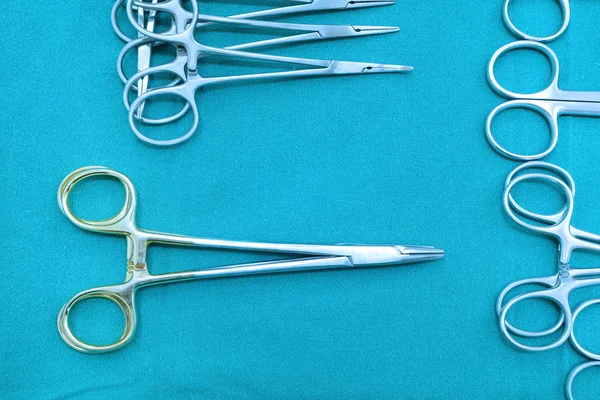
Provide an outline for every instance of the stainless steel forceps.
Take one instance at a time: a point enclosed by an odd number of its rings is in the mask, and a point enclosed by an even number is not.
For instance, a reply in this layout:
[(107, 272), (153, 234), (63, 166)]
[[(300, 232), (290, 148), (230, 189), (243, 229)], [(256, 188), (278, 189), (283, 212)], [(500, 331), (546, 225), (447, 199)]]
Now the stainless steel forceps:
[[(285, 0), (281, 3), (289, 5), (284, 5), (275, 8), (256, 11), (230, 16), (229, 18), (242, 18), (246, 19), (263, 18), (268, 18), (313, 12), (356, 9), (391, 5), (395, 4), (395, 0), (384, 0), (380, 1), (366, 0)], [(117, 15), (119, 10), (127, 0), (117, 0), (113, 7), (111, 14), (111, 22), (116, 33), (123, 41), (128, 42), (134, 39), (126, 35), (118, 24), (118, 19)], [(144, 2), (140, 1), (133, 4), (135, 8), (140, 7), (147, 10)], [(199, 26), (203, 26), (213, 24), (212, 22), (198, 21)]]
[[(322, 10), (330, 10), (350, 8), (361, 8), (395, 4), (395, 0), (387, 1), (376, 1), (362, 0), (354, 1), (322, 0), (310, 1), (296, 0), (302, 4), (287, 6), (235, 15), (226, 18), (252, 19), (251, 18), (283, 16)], [(123, 32), (118, 23), (118, 11), (126, 4), (126, 0), (117, 0), (113, 6), (111, 14), (111, 23), (116, 34), (124, 41), (132, 45), (126, 46), (126, 50), (121, 53), (118, 64), (118, 72), (123, 82), (128, 83), (122, 68), (122, 57), (133, 47), (138, 47), (138, 72), (150, 67), (151, 46), (161, 42), (147, 40), (142, 33), (138, 32), (137, 39), (132, 38)], [(148, 14), (146, 29), (150, 32), (154, 31), (155, 21), (157, 10), (150, 10)], [(138, 14), (138, 25), (144, 26), (146, 9), (142, 7), (134, 6)], [(138, 82), (142, 87), (138, 89), (137, 85), (133, 85), (139, 96), (147, 91), (148, 76)], [(286, 43), (315, 40), (318, 38), (309, 38), (305, 35), (296, 35), (295, 40), (291, 37), (287, 38)], [(239, 47), (235, 46), (230, 49), (255, 48), (283, 42), (276, 39), (269, 43), (265, 42), (256, 46)], [(210, 21), (198, 15), (197, 27), (201, 27), (213, 24), (217, 21)], [(385, 27), (357, 27), (355, 32), (366, 35), (368, 31), (374, 32), (375, 28), (387, 28)], [(323, 39), (331, 38), (331, 29), (324, 32), (322, 28), (318, 28), (319, 34), (323, 33), (330, 36), (321, 35)], [(136, 118), (142, 119), (143, 107), (139, 107)], [(172, 25), (163, 35), (174, 33), (175, 26)], [(281, 25), (300, 25), (296, 24), (279, 24), (278, 29), (284, 29)], [(152, 0), (152, 4), (157, 4), (159, 0)], [(189, 19), (185, 24), (191, 23)], [(287, 0), (292, 2), (295, 0)]]
[[(141, 140), (147, 143), (158, 146), (172, 146), (188, 140), (196, 131), (199, 125), (200, 117), (195, 95), (200, 88), (211, 85), (249, 81), (260, 81), (321, 76), (390, 73), (406, 73), (412, 71), (412, 67), (382, 64), (329, 60), (317, 60), (287, 57), (274, 57), (270, 60), (275, 61), (308, 66), (316, 68), (267, 73), (263, 73), (205, 78), (197, 73), (184, 76), (180, 76), (182, 83), (178, 85), (151, 90), (136, 99), (129, 108), (129, 123), (135, 135)], [(149, 118), (137, 119), (134, 115), (141, 104), (154, 99), (169, 98), (169, 96), (180, 97), (186, 104), (178, 113), (172, 116), (161, 119), (154, 119), (151, 123)], [(167, 124), (180, 119), (190, 108), (193, 114), (193, 123), (187, 132), (173, 139), (161, 140), (152, 138), (142, 132), (137, 125), (141, 121), (154, 125)], [(162, 68), (162, 72), (176, 72), (179, 66), (172, 66), (177, 68), (169, 69)], [(134, 81), (147, 72), (143, 72), (139, 75), (134, 75), (130, 81)], [(128, 91), (124, 92), (124, 102), (128, 104)]]
[[(147, 70), (130, 78), (133, 82), (152, 73), (166, 73), (178, 77), (182, 84), (152, 90), (137, 98), (129, 108), (129, 122), (133, 131), (139, 139), (154, 145), (167, 146), (178, 144), (190, 138), (199, 126), (199, 112), (196, 105), (195, 94), (198, 88), (219, 83), (262, 80), (345, 74), (409, 72), (414, 68), (405, 66), (326, 60), (318, 60), (251, 53), (203, 45), (197, 42), (194, 36), (196, 26), (188, 22), (198, 20), (198, 5), (192, 1), (192, 12), (183, 8), (180, 0), (169, 0), (165, 3), (153, 4), (132, 0), (127, 1), (127, 14), (132, 25), (142, 34), (157, 41), (175, 45), (178, 49), (178, 56), (173, 63)], [(237, 58), (269, 61), (281, 63), (303, 65), (317, 68), (279, 72), (208, 78), (202, 77), (198, 72), (198, 62), (207, 55), (219, 55)], [(168, 124), (181, 118), (190, 108), (193, 113), (193, 122), (190, 129), (182, 135), (173, 139), (157, 140), (149, 137), (138, 128), (137, 123), (144, 122), (151, 125)], [(185, 105), (179, 112), (166, 118), (156, 119), (145, 117), (141, 119), (136, 118), (136, 110), (148, 101), (156, 98), (175, 97), (185, 101)], [(161, 11), (171, 14), (174, 23), (167, 34), (158, 34), (147, 30), (136, 22), (134, 11), (135, 4), (150, 10)], [(126, 87), (124, 93), (125, 104), (129, 107), (129, 95), (130, 87)], [(235, 23), (233, 19), (219, 18), (219, 22)], [(255, 23), (249, 20), (249, 24)]]
[[(305, 32), (293, 35), (274, 38), (225, 47), (226, 50), (254, 50), (268, 46), (304, 43), (313, 41), (376, 35), (398, 32), (400, 28), (391, 26), (340, 25), (322, 25), (287, 23), (264, 21), (258, 21), (238, 18), (220, 17), (198, 14), (202, 20), (236, 26), (263, 28), (285, 31)], [(136, 81), (125, 74), (124, 63), (125, 57), (132, 49), (144, 46), (170, 45), (159, 40), (141, 35), (141, 37), (133, 40), (126, 44), (120, 53), (118, 59), (118, 72), (121, 79), (127, 86), (124, 93), (128, 93), (132, 89), (137, 90)], [(174, 60), (167, 64), (141, 69), (137, 71), (147, 70), (146, 78), (153, 73), (160, 72), (169, 65), (177, 66), (180, 72), (178, 76), (186, 75), (187, 57), (187, 52), (183, 49), (177, 52)], [(181, 78), (176, 78), (168, 86), (181, 82)], [(126, 106), (129, 110), (129, 103), (126, 99)], [(146, 122), (152, 119), (140, 118)], [(155, 68), (150, 70), (147, 68)]]
[[(600, 355), (588, 349), (577, 340), (574, 327), (578, 316), (587, 308), (600, 304), (600, 299), (594, 298), (583, 301), (575, 307), (571, 306), (569, 297), (572, 292), (581, 288), (600, 285), (600, 268), (576, 269), (568, 264), (572, 250), (576, 248), (581, 248), (598, 251), (600, 247), (600, 236), (577, 229), (570, 225), (575, 191), (575, 184), (570, 174), (565, 170), (553, 164), (538, 161), (523, 164), (514, 169), (506, 178), (503, 201), (504, 207), (509, 216), (524, 227), (554, 236), (560, 241), (559, 251), (560, 255), (557, 273), (550, 276), (522, 279), (511, 283), (502, 290), (496, 302), (496, 311), (502, 333), (512, 344), (523, 350), (535, 352), (549, 350), (560, 346), (568, 340), (576, 351), (594, 361), (581, 364), (571, 370), (565, 383), (565, 395), (567, 399), (573, 400), (572, 388), (575, 377), (588, 368), (600, 366)], [(566, 197), (566, 205), (557, 213), (545, 215), (530, 211), (520, 205), (511, 194), (512, 189), (521, 182), (538, 181), (549, 183), (561, 189)], [(508, 316), (518, 312), (519, 305), (532, 300), (544, 300), (554, 303), (560, 311), (560, 316), (555, 324), (541, 331), (529, 331), (517, 328), (508, 321)], [(546, 340), (543, 345), (534, 345), (523, 341), (534, 338)], [(524, 290), (526, 292), (509, 298), (514, 289)], [(523, 221), (517, 214), (536, 223), (536, 225)], [(542, 289), (525, 289), (531, 286), (538, 286)]]
[[(543, 351), (559, 346), (570, 337), (573, 345), (579, 352), (591, 358), (600, 360), (600, 355), (596, 355), (580, 346), (573, 333), (573, 326), (576, 318), (580, 311), (598, 302), (586, 302), (573, 311), (569, 303), (569, 295), (571, 291), (583, 287), (600, 285), (600, 268), (578, 269), (570, 267), (569, 263), (572, 251), (576, 249), (584, 249), (600, 252), (600, 236), (576, 228), (571, 225), (575, 188), (575, 183), (567, 171), (555, 165), (543, 162), (529, 162), (516, 167), (507, 177), (503, 199), (504, 208), (510, 218), (527, 229), (555, 237), (559, 242), (559, 262), (557, 275), (519, 280), (508, 285), (499, 295), (496, 305), (496, 311), (499, 317), (501, 329), (509, 341), (521, 349), (532, 351)], [(566, 204), (558, 213), (545, 215), (532, 212), (519, 205), (511, 195), (511, 191), (522, 182), (541, 181), (558, 187), (565, 193)], [(543, 331), (534, 332), (517, 329), (507, 321), (507, 315), (515, 304), (532, 299), (544, 299), (552, 301), (561, 309), (561, 317), (555, 325)], [(526, 338), (536, 338), (549, 336), (558, 331), (563, 326), (563, 334), (552, 343), (541, 346), (531, 346), (519, 342), (514, 335)], [(534, 291), (516, 296), (509, 301), (504, 301), (509, 292), (519, 286), (536, 285), (548, 288)], [(536, 224), (527, 222), (518, 215), (536, 222)], [(544, 170), (544, 173), (532, 172), (530, 170)]]
[[(127, 270), (126, 281), (121, 284), (90, 289), (77, 294), (63, 306), (58, 315), (58, 329), (63, 340), (74, 349), (86, 353), (102, 353), (116, 350), (126, 345), (132, 338), (136, 327), (135, 294), (136, 290), (145, 286), (164, 284), (181, 281), (258, 274), (341, 268), (357, 268), (371, 266), (381, 266), (419, 262), (442, 258), (445, 252), (431, 247), (390, 245), (386, 246), (370, 245), (319, 245), (260, 243), (209, 239), (142, 230), (136, 227), (135, 218), (137, 203), (136, 194), (133, 184), (125, 175), (105, 167), (92, 166), (79, 169), (68, 175), (61, 184), (58, 193), (58, 201), (61, 210), (69, 220), (79, 227), (88, 231), (127, 236)], [(146, 250), (151, 243), (260, 252), (269, 252), (299, 255), (300, 257), (292, 259), (208, 268), (192, 271), (153, 275), (149, 272), (146, 262)], [(120, 307), (125, 317), (125, 327), (122, 335), (114, 344), (99, 346), (86, 343), (76, 337), (71, 331), (68, 320), (71, 309), (76, 303), (89, 298), (104, 298), (112, 301)], [(85, 220), (74, 215), (69, 205), (69, 195), (74, 186), (84, 179), (96, 176), (106, 176), (115, 178), (121, 182), (125, 189), (125, 204), (120, 212), (109, 220), (95, 221)]]

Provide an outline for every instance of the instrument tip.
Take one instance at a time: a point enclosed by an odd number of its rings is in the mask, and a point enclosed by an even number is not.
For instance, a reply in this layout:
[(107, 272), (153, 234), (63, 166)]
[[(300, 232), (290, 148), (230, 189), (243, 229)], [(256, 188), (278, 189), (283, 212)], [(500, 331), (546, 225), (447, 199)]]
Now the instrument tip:
[(428, 246), (396, 246), (397, 250), (405, 257), (407, 262), (414, 262), (434, 260), (443, 258), (445, 254), (444, 250), (443, 250)]
[(373, 7), (393, 5), (395, 4), (395, 0), (385, 0), (381, 1), (365, 0), (352, 0), (347, 2), (346, 8), (358, 8)]
[(352, 27), (357, 34), (368, 35), (386, 34), (398, 32), (401, 28), (394, 26), (370, 26), (356, 25), (352, 25)]
[(394, 73), (392, 72), (401, 73), (409, 73), (413, 71), (414, 67), (410, 66), (394, 65), (379, 64), (377, 65), (370, 65), (364, 68), (363, 71), (365, 73)]

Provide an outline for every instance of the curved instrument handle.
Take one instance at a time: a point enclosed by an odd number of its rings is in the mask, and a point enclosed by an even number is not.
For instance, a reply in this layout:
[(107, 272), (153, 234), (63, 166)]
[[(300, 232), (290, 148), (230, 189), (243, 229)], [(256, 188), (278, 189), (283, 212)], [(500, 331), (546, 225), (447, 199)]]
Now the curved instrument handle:
[(579, 365), (573, 368), (570, 372), (566, 380), (565, 387), (565, 395), (568, 400), (574, 400), (573, 394), (572, 390), (573, 382), (577, 375), (583, 371), (589, 368), (596, 367), (600, 367), (600, 361), (590, 361), (592, 362), (587, 362)]
[[(119, 54), (117, 62), (117, 71), (121, 80), (126, 85), (130, 79), (126, 74), (124, 70), (124, 60), (126, 56), (132, 49), (147, 45), (155, 46), (159, 46), (165, 44), (164, 42), (160, 42), (155, 39), (150, 38), (146, 37), (140, 37), (132, 40), (125, 45)], [(169, 83), (168, 86), (172, 86), (179, 82), (179, 78), (172, 83)], [(137, 85), (130, 86), (137, 91)]]
[[(136, 99), (130, 106), (128, 117), (131, 128), (136, 136), (141, 140), (147, 143), (157, 146), (172, 146), (183, 142), (189, 139), (195, 132), (199, 124), (199, 113), (195, 99), (195, 85), (190, 85), (188, 81), (177, 86), (161, 88), (149, 91)], [(140, 121), (136, 115), (136, 111), (141, 105), (154, 97), (161, 96), (168, 96), (170, 95), (182, 98), (186, 103), (182, 110), (173, 116), (153, 120), (152, 125), (158, 125), (167, 124), (177, 120), (182, 117), (191, 109), (193, 116), (193, 122), (191, 128), (184, 134), (174, 139), (160, 140), (151, 138), (141, 132), (135, 121)]]
[[(499, 316), (499, 320), (500, 328), (505, 337), (515, 346), (524, 350), (533, 352), (549, 350), (558, 347), (568, 340), (572, 330), (573, 324), (571, 311), (568, 302), (568, 293), (565, 294), (564, 288), (558, 287), (550, 289), (541, 290), (524, 294), (511, 299), (503, 308)], [(523, 301), (533, 299), (549, 300), (558, 305), (562, 312), (564, 320), (563, 331), (559, 338), (549, 344), (538, 346), (529, 345), (519, 342), (508, 328), (507, 315), (513, 306)]]
[[(570, 234), (571, 220), (573, 212), (573, 204), (574, 200), (573, 195), (568, 185), (561, 180), (551, 175), (536, 173), (531, 173), (523, 175), (517, 176), (506, 185), (503, 196), (503, 205), (505, 210), (509, 217), (524, 228), (540, 233), (550, 235), (558, 239), (563, 244), (569, 241), (573, 236)], [(527, 181), (547, 181), (562, 189), (566, 197), (566, 202), (563, 213), (558, 220), (553, 222), (547, 221), (549, 226), (543, 226), (535, 225), (526, 221), (519, 217), (511, 205), (510, 200), (510, 194), (513, 188), (518, 184)]]
[[(126, 0), (117, 0), (114, 4), (111, 11), (111, 23), (114, 31), (121, 40), (128, 43), (138, 38), (128, 36), (121, 28), (118, 23), (118, 12), (121, 7), (126, 8)], [(171, 30), (161, 33), (167, 35), (173, 33), (173, 28), (169, 29)], [(151, 2), (147, 4), (152, 4)], [(138, 7), (133, 7), (136, 9)], [(156, 2), (153, 3), (156, 4)]]
[[(134, 305), (133, 292), (128, 285), (118, 285), (116, 286), (90, 289), (82, 292), (76, 295), (63, 306), (58, 315), (57, 323), (59, 332), (62, 338), (71, 348), (84, 353), (92, 354), (107, 353), (118, 349), (124, 346), (132, 339), (136, 326), (136, 315)], [(125, 318), (125, 324), (123, 332), (120, 338), (115, 342), (108, 345), (94, 345), (84, 342), (75, 336), (71, 330), (69, 323), (69, 317), (73, 306), (81, 301), (93, 298), (99, 298), (113, 301), (122, 311)]]
[[(176, 77), (164, 87), (166, 88), (177, 87), (178, 84), (184, 84), (187, 78), (185, 68), (187, 57), (181, 57), (178, 55), (176, 59), (172, 62), (164, 65), (152, 67), (139, 72), (132, 76), (127, 82), (124, 88), (123, 95), (123, 99), (125, 107), (130, 110), (132, 106), (129, 96), (131, 90), (135, 88), (135, 82), (155, 74), (167, 73)], [(135, 119), (144, 123), (151, 125), (163, 125), (180, 119), (190, 110), (190, 103), (186, 102), (182, 109), (170, 117), (160, 118), (150, 118), (142, 116), (140, 117), (137, 112), (134, 114)], [(136, 105), (136, 109), (141, 107), (143, 103)], [(160, 88), (151, 89), (146, 93), (156, 90)]]
[[(117, 61), (117, 71), (120, 78), (123, 83), (126, 84), (130, 78), (127, 77), (124, 70), (124, 60), (127, 54), (131, 49), (150, 44), (157, 42), (153, 39), (145, 37), (141, 37), (136, 39), (130, 40), (123, 48), (120, 52)], [(137, 91), (137, 85), (133, 84), (133, 89)]]
[[(533, 100), (513, 100), (501, 104), (494, 109), (489, 115), (487, 119), (485, 128), (486, 138), (492, 149), (501, 155), (509, 159), (517, 161), (532, 161), (542, 159), (551, 153), (555, 148), (558, 142), (558, 117), (560, 109), (557, 105), (549, 101)], [(510, 151), (501, 145), (494, 136), (492, 130), (492, 124), (495, 118), (502, 112), (510, 109), (526, 109), (538, 113), (543, 116), (547, 123), (550, 130), (550, 141), (546, 149), (539, 153), (533, 154), (521, 154)]]
[[(560, 69), (558, 59), (554, 51), (544, 44), (536, 41), (522, 40), (524, 41), (516, 41), (503, 46), (496, 51), (491, 58), (488, 65), (487, 75), (488, 81), (493, 90), (502, 96), (509, 99), (549, 100), (561, 100), (561, 92), (558, 86), (559, 74)], [(547, 57), (551, 65), (551, 69), (552, 77), (547, 87), (541, 91), (529, 94), (516, 93), (506, 89), (499, 83), (495, 75), (494, 69), (497, 61), (500, 57), (506, 53), (518, 49), (529, 49), (538, 51)]]
[[(573, 212), (574, 197), (568, 185), (562, 180), (552, 175), (536, 173), (529, 173), (512, 179), (506, 186), (503, 197), (503, 205), (506, 212), (515, 222), (527, 229), (554, 237), (559, 241), (559, 262), (564, 265), (568, 264), (573, 251), (577, 249), (581, 249), (596, 252), (600, 252), (599, 236), (598, 235), (587, 232), (572, 227), (571, 223)], [(510, 193), (516, 184), (526, 181), (533, 181), (533, 180), (549, 182), (560, 188), (566, 196), (566, 203), (562, 210), (562, 214), (559, 219), (554, 222), (546, 221), (547, 226), (535, 225), (526, 221), (517, 215), (518, 213), (512, 207), (509, 200)]]
[[(532, 161), (520, 165), (510, 172), (505, 181), (505, 186), (507, 186), (514, 177), (523, 171), (531, 169), (541, 169), (551, 172), (564, 179), (572, 193), (573, 197), (575, 197), (576, 188), (572, 176), (564, 169), (554, 164), (541, 161)], [(510, 206), (516, 210), (519, 214), (536, 221), (552, 224), (558, 222), (566, 210), (566, 207), (557, 213), (549, 215), (534, 213), (524, 208), (518, 204), (511, 194), (509, 194), (509, 198)]]
[[(73, 223), (79, 227), (88, 231), (109, 233), (116, 234), (123, 234), (129, 236), (133, 235), (136, 231), (134, 220), (137, 202), (135, 189), (131, 181), (124, 175), (118, 172), (102, 166), (91, 166), (78, 169), (69, 174), (62, 182), (58, 191), (58, 199), (59, 207), (65, 216)], [(72, 211), (69, 205), (69, 196), (74, 186), (83, 180), (95, 176), (107, 176), (115, 178), (120, 181), (125, 190), (125, 200), (122, 209), (114, 216), (105, 220), (95, 221), (84, 219), (76, 216)]]
[[(546, 277), (525, 279), (516, 281), (506, 286), (500, 294), (496, 302), (496, 315), (499, 317), (502, 311), (505, 301), (505, 299), (509, 292), (518, 287), (528, 285), (537, 285), (544, 286), (551, 288), (557, 285), (558, 281), (558, 277), (555, 275)], [(512, 333), (522, 337), (534, 338), (547, 336), (552, 334), (562, 327), (564, 323), (564, 314), (561, 312), (560, 318), (555, 325), (543, 331), (527, 331), (516, 328), (507, 321), (505, 321), (506, 328)]]
[(506, 27), (510, 30), (512, 34), (523, 39), (541, 42), (550, 42), (558, 38), (565, 32), (569, 25), (571, 16), (569, 0), (557, 0), (561, 8), (562, 14), (562, 21), (561, 26), (557, 32), (547, 36), (535, 36), (527, 34), (515, 26), (511, 19), (509, 9), (511, 0), (505, 0), (503, 11), (503, 17)]
[[(593, 360), (600, 361), (600, 354), (595, 353), (590, 351), (586, 349), (580, 344), (576, 338), (574, 329), (573, 329), (570, 336), (573, 347), (579, 352), (583, 355)], [(574, 310), (573, 315), (573, 324), (574, 324), (579, 314), (585, 309), (589, 307), (600, 303), (600, 298), (588, 300), (582, 303)]]
[[(130, 22), (138, 32), (144, 36), (160, 41), (183, 45), (193, 42), (193, 34), (196, 24), (192, 22), (198, 20), (198, 5), (196, 1), (191, 1), (192, 13), (183, 7), (182, 0), (169, 0), (158, 3), (148, 3), (141, 0), (127, 0), (126, 9), (127, 15)], [(150, 31), (139, 24), (135, 12), (139, 6), (146, 10), (160, 12), (164, 12), (170, 14), (173, 22), (168, 31), (164, 33), (158, 33)]]
[(134, 39), (131, 38), (123, 32), (118, 23), (118, 12), (121, 6), (124, 4), (125, 0), (117, 0), (114, 4), (111, 11), (111, 23), (114, 31), (121, 40), (127, 43)]

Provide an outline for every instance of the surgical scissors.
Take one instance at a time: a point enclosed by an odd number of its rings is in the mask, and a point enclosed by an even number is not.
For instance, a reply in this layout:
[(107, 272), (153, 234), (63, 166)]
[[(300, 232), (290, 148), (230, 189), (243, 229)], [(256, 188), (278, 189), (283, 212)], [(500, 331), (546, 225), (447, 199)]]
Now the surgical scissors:
[[(522, 161), (537, 160), (543, 158), (553, 151), (558, 141), (558, 117), (563, 114), (596, 117), (600, 117), (600, 91), (565, 91), (560, 89), (558, 85), (559, 75), (559, 62), (555, 53), (545, 44), (532, 41), (518, 41), (505, 45), (496, 51), (489, 62), (487, 74), (489, 84), (497, 93), (506, 98), (515, 100), (508, 101), (496, 107), (487, 118), (486, 127), (486, 138), (493, 149), (498, 153), (510, 159)], [(501, 146), (494, 137), (491, 130), (491, 126), (495, 117), (505, 109), (529, 109), (542, 115), (548, 123), (550, 130), (550, 142), (547, 149), (537, 154), (525, 155), (512, 152)], [(530, 49), (538, 51), (546, 56), (550, 62), (553, 75), (549, 85), (544, 89), (538, 92), (530, 94), (522, 94), (513, 92), (506, 89), (497, 81), (494, 71), (495, 65), (499, 57), (508, 52), (517, 49)]]
[(561, 9), (562, 15), (561, 27), (553, 34), (545, 36), (535, 36), (527, 34), (515, 26), (511, 19), (509, 9), (511, 0), (505, 0), (503, 11), (503, 18), (506, 26), (512, 34), (522, 39), (543, 42), (549, 42), (554, 40), (561, 36), (565, 32), (569, 25), (571, 16), (569, 0), (556, 0)]
[[(87, 353), (102, 353), (116, 350), (124, 346), (132, 339), (136, 326), (136, 314), (134, 298), (136, 290), (146, 286), (164, 284), (181, 281), (259, 274), (342, 268), (357, 268), (371, 266), (382, 266), (427, 261), (442, 258), (445, 254), (442, 250), (423, 246), (331, 245), (282, 244), (233, 241), (209, 239), (142, 230), (136, 227), (135, 216), (137, 205), (136, 193), (133, 184), (125, 175), (105, 167), (93, 166), (78, 169), (67, 176), (60, 185), (58, 193), (59, 207), (66, 217), (77, 226), (88, 231), (127, 236), (127, 273), (125, 283), (86, 290), (76, 295), (63, 306), (59, 313), (57, 322), (60, 335), (67, 344), (76, 350)], [(184, 246), (299, 255), (300, 257), (292, 259), (208, 268), (198, 270), (155, 275), (149, 272), (146, 261), (147, 248), (152, 243), (160, 243), (168, 245)], [(120, 307), (125, 317), (125, 326), (122, 336), (113, 344), (99, 346), (86, 343), (77, 338), (71, 331), (68, 320), (72, 308), (76, 303), (89, 298), (101, 298), (113, 301)], [(103, 221), (92, 221), (76, 217), (69, 206), (69, 195), (74, 186), (83, 179), (99, 176), (115, 178), (120, 181), (125, 189), (125, 203), (120, 212), (113, 217)]]
[[(242, 18), (247, 19), (286, 16), (302, 13), (306, 13), (320, 11), (326, 11), (352, 9), (383, 6), (391, 5), (395, 4), (395, 0), (384, 0), (380, 1), (368, 0), (285, 0), (289, 5), (275, 8), (256, 11), (231, 16), (228, 18)], [(111, 14), (111, 22), (116, 33), (123, 41), (128, 42), (134, 39), (126, 35), (118, 24), (118, 19), (117, 15), (120, 8), (127, 0), (117, 0), (114, 5)], [(198, 21), (199, 26), (205, 26), (213, 22)], [(144, 8), (144, 4), (134, 4), (134, 7), (140, 7)]]

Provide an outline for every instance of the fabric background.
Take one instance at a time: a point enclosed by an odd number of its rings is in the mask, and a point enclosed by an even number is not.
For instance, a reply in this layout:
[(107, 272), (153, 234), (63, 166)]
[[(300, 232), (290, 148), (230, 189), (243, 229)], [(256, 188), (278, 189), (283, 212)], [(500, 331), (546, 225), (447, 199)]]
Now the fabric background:
[[(114, 68), (121, 44), (109, 25), (111, 2), (46, 2), (30, 6), (14, 1), (3, 5), (0, 119), (4, 138), (0, 147), (3, 205), (0, 209), (0, 397), (7, 399), (193, 398), (402, 399), (561, 399), (567, 371), (583, 360), (569, 345), (543, 353), (521, 353), (501, 338), (494, 313), (495, 297), (509, 281), (555, 273), (556, 242), (521, 230), (504, 215), (500, 202), (504, 177), (517, 164), (494, 154), (483, 136), (483, 124), (488, 113), (503, 100), (490, 89), (485, 78), (486, 63), (497, 48), (513, 40), (501, 21), (501, 1), (402, 0), (390, 7), (309, 15), (284, 19), (301, 22), (402, 26), (397, 34), (269, 49), (273, 54), (415, 65), (414, 74), (323, 78), (215, 88), (198, 92), (202, 121), (192, 140), (176, 148), (160, 149), (144, 145), (130, 132), (121, 98), (122, 85)], [(118, 352), (97, 356), (78, 354), (63, 343), (56, 329), (56, 316), (63, 303), (83, 289), (122, 282), (125, 274), (125, 238), (81, 231), (62, 215), (56, 203), (57, 186), (70, 171), (85, 165), (107, 165), (131, 177), (139, 197), (138, 225), (142, 228), (225, 239), (314, 243), (423, 244), (447, 250), (443, 261), (399, 267), (273, 275), (193, 282), (153, 287), (137, 292), (139, 328), (132, 343)], [(578, 186), (574, 225), (599, 233), (600, 139), (598, 119), (562, 117), (558, 147), (548, 160), (569, 169)], [(573, 0), (569, 32), (551, 46), (561, 59), (561, 87), (576, 90), (600, 90), (600, 5), (595, 1)], [(156, 273), (258, 260), (268, 256), (151, 246), (148, 269)], [(119, 336), (120, 315), (113, 305), (92, 301), (75, 310), (73, 328), (91, 341), (106, 342)], [(504, 58), (499, 73), (515, 89), (529, 89), (548, 77), (548, 64), (538, 55), (528, 53)], [(73, 205), (83, 215), (104, 216), (121, 205), (119, 184), (103, 181), (81, 185)], [(537, 118), (519, 112), (498, 121), (518, 146), (541, 146), (546, 134)], [(554, 28), (558, 13), (553, 1), (523, 1), (516, 17), (534, 29)], [(577, 326), (578, 336), (593, 347), (600, 310), (590, 310)], [(203, 3), (202, 12), (222, 15), (260, 8), (250, 3)], [(589, 400), (600, 388), (598, 371), (589, 371), (577, 381), (576, 395)], [(575, 266), (597, 266), (597, 256), (576, 254)], [(590, 289), (572, 296), (573, 304), (594, 294)], [(237, 42), (235, 31), (214, 40)]]

